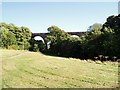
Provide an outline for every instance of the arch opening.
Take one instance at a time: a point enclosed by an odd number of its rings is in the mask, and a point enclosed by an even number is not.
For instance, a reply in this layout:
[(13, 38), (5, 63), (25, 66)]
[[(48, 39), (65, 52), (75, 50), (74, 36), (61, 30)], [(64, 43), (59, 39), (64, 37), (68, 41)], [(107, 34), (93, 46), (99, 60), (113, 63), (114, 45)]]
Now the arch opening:
[(43, 41), (41, 42), (45, 43), (44, 39), (40, 36), (36, 36), (35, 35), (34, 40)]
[(50, 47), (51, 42), (50, 40), (47, 44), (47, 49), (51, 48)]
[(71, 35), (71, 37), (80, 38), (78, 35)]

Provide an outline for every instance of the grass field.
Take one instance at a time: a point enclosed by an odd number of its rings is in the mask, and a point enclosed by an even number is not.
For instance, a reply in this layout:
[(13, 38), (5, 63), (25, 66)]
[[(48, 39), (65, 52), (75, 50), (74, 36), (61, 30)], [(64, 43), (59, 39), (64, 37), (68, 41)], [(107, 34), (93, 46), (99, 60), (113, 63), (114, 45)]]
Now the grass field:
[(88, 61), (70, 58), (55, 57), (49, 56), (44, 55), (38, 52), (21, 51), (9, 50), (3, 50), (1, 51), (2, 55), (2, 77), (3, 75), (2, 82), (2, 88), (113, 88), (118, 87), (118, 63), (116, 62), (106, 62), (102, 63), (98, 61), (94, 62), (90, 60)]

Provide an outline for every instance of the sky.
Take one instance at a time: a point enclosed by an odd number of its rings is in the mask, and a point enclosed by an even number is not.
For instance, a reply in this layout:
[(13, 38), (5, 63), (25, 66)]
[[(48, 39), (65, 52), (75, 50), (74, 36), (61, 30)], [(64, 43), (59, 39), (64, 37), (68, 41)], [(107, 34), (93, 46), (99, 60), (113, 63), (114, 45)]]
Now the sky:
[(95, 23), (101, 23), (101, 24), (105, 23), (107, 17), (113, 15), (117, 15), (118, 13), (118, 2), (3, 2), (2, 5), (2, 21), (8, 23), (12, 23), (20, 27), (23, 26), (25, 26), (29, 28), (32, 32), (37, 33), (47, 32), (47, 28), (53, 25), (57, 26), (63, 30), (67, 32), (76, 32), (87, 31), (87, 30), (89, 26), (94, 24)]

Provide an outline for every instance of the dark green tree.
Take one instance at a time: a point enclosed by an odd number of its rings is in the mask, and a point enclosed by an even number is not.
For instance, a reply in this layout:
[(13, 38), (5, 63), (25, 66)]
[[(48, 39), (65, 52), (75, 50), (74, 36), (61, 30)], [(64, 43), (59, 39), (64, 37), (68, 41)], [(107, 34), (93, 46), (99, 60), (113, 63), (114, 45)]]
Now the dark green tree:
[(45, 41), (47, 42), (51, 42), (50, 45), (50, 49), (49, 50), (53, 53), (57, 55), (60, 55), (61, 50), (60, 47), (61, 41), (62, 41), (68, 38), (69, 36), (70, 38), (70, 35), (62, 30), (56, 26), (52, 26), (48, 28), (49, 35), (46, 37)]
[(119, 56), (120, 50), (120, 46), (119, 48), (120, 44), (119, 41), (120, 43), (120, 13), (118, 16), (114, 16), (114, 15), (108, 17), (106, 22), (103, 24), (103, 28), (101, 29), (104, 34), (104, 39), (103, 46), (105, 53), (106, 54), (110, 56), (116, 56), (120, 58), (120, 54)]

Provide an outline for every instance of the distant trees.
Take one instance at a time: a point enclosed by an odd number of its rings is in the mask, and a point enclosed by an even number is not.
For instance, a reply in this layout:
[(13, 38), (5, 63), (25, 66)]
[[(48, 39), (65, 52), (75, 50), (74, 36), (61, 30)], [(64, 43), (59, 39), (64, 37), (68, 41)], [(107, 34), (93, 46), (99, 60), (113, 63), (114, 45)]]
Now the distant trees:
[(112, 16), (108, 17), (106, 22), (103, 25), (99, 24), (93, 24), (93, 25), (89, 27), (88, 31), (81, 37), (82, 41), (82, 51), (84, 56), (82, 57), (87, 58), (94, 58), (92, 57), (102, 55), (105, 56), (109, 56), (109, 58), (113, 58), (111, 57), (116, 56), (119, 58), (120, 58), (120, 54), (119, 56), (120, 50), (120, 33), (119, 35), (120, 31), (120, 15), (116, 16)]
[(104, 56), (105, 60), (109, 60), (107, 59), (117, 56), (118, 58), (120, 57), (119, 53), (120, 53), (120, 34), (120, 15), (116, 16), (112, 16), (108, 17), (106, 22), (102, 25), (103, 24), (96, 23), (92, 25), (88, 28), (88, 30), (82, 37), (78, 38), (73, 37), (56, 26), (52, 26), (48, 28), (49, 34), (46, 39), (47, 42), (52, 42), (50, 43), (50, 47), (49, 49), (50, 53), (60, 56), (71, 57), (86, 59), (90, 58), (93, 59), (95, 57), (100, 55)]
[(79, 52), (79, 49), (80, 51), (79, 46), (80, 42), (80, 38), (76, 37), (73, 37), (59, 28), (56, 26), (52, 26), (48, 28), (49, 34), (46, 38), (46, 41), (49, 42), (50, 42), (50, 47), (48, 51), (54, 55), (62, 56), (67, 57), (78, 57), (79, 55), (78, 56)]
[[(108, 60), (113, 57), (115, 61), (117, 57), (120, 58), (120, 14), (117, 16), (109, 16), (106, 21), (103, 25), (98, 23), (96, 23), (90, 26), (89, 27), (87, 31), (83, 36), (79, 37), (73, 37), (69, 34), (62, 30), (56, 26), (52, 26), (48, 28), (49, 35), (45, 38), (45, 43), (44, 43), (40, 40), (36, 40), (33, 38), (31, 38), (31, 31), (26, 27), (18, 27), (13, 24), (9, 24), (3, 23), (0, 24), (1, 30), (1, 40), (2, 38), (1, 47), (3, 48), (7, 48), (7, 49), (11, 48), (16, 49), (24, 49), (32, 51), (41, 51), (41, 52), (59, 56), (67, 57), (71, 57), (78, 58), (87, 59), (89, 58), (94, 59), (92, 58), (103, 60), (101, 59), (104, 55), (104, 60)], [(47, 45), (48, 47), (45, 46)]]
[(21, 49), (28, 50), (30, 46), (29, 40), (31, 39), (31, 30), (30, 32), (29, 28), (25, 27), (21, 26), (23, 27), (14, 26), (16, 25), (12, 24), (0, 23), (1, 31), (1, 39), (2, 37), (1, 47), (4, 48), (10, 49), (11, 48), (15, 49), (19, 49), (23, 50)]
[(94, 57), (94, 55), (98, 53), (95, 52), (98, 47), (99, 49), (99, 44), (98, 40), (96, 40), (101, 34), (102, 32), (101, 31), (102, 25), (97, 23), (95, 24), (94, 24), (91, 26), (89, 28), (88, 32), (87, 32), (81, 37), (73, 37), (56, 26), (52, 26), (48, 28), (49, 34), (46, 38), (47, 43), (48, 42), (52, 42), (50, 44), (49, 52), (56, 55), (61, 56), (68, 57), (83, 58), (90, 58)]

